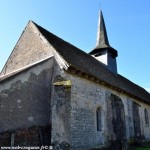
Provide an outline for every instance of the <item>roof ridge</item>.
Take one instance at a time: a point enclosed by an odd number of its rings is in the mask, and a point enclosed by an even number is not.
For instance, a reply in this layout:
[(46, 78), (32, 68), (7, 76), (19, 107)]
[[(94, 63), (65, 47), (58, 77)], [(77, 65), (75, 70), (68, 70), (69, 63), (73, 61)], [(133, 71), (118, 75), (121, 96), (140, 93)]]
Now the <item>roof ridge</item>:
[(78, 49), (87, 54), (87, 53), (82, 50), (81, 49), (77, 47), (73, 44), (59, 37), (58, 35), (54, 34), (43, 27), (39, 25), (33, 21), (31, 22), (35, 24), (34, 25), (38, 28), (41, 28), (47, 32), (48, 32), (59, 39), (65, 42), (66, 43), (67, 43), (72, 46)]
[[(113, 73), (109, 70), (107, 68), (103, 63), (99, 61), (94, 58), (89, 54), (77, 47), (71, 43), (70, 43), (67, 41), (54, 34), (41, 26), (34, 22), (33, 22), (38, 29), (40, 28), (45, 31), (47, 32), (53, 36), (54, 36), (61, 41), (63, 41), (63, 42), (68, 44), (68, 45), (73, 47), (77, 50), (81, 52), (81, 53), (86, 55), (88, 57), (94, 61), (96, 61), (96, 62), (101, 64), (106, 71), (107, 71), (114, 76), (115, 76), (117, 75)], [(42, 33), (40, 30), (39, 32), (47, 39)], [(60, 55), (63, 57), (58, 51), (57, 51), (59, 54)], [(52, 42), (51, 44), (53, 45)]]

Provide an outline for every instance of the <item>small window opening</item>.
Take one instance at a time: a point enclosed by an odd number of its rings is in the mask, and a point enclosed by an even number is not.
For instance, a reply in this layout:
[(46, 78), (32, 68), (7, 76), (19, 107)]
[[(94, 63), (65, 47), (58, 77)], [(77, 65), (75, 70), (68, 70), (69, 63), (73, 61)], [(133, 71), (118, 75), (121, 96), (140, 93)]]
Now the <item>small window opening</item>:
[(97, 131), (101, 131), (102, 129), (102, 115), (101, 108), (97, 108), (96, 114), (97, 118)]

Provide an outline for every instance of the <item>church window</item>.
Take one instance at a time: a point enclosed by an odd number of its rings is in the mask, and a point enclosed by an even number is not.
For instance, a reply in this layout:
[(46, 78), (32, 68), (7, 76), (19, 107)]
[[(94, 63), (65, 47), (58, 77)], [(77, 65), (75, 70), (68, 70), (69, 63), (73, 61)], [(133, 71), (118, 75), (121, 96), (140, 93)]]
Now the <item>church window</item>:
[(144, 110), (145, 118), (145, 122), (148, 126), (149, 122), (149, 118), (147, 109)]
[(98, 107), (96, 111), (97, 123), (97, 131), (101, 131), (102, 127), (102, 112), (100, 106), (99, 109)]

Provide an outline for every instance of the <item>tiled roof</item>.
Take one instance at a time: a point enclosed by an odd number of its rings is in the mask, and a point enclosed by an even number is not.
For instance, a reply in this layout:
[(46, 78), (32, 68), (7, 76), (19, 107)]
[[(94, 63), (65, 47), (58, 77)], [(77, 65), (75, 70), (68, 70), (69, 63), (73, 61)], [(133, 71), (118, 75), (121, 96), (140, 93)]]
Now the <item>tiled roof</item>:
[[(32, 22), (39, 32), (43, 35), (50, 45), (54, 46), (53, 47), (57, 52), (70, 66), (70, 67), (74, 67), (81, 71), (82, 72), (94, 77), (95, 78), (105, 83), (105, 85), (112, 87), (129, 95), (133, 97), (135, 97), (139, 100), (150, 104), (150, 94), (143, 88), (139, 86), (122, 76), (118, 74), (115, 74), (109, 71), (104, 64), (103, 64), (94, 58), (90, 55), (60, 38), (46, 30), (40, 26), (35, 23)], [(9, 78), (33, 66), (32, 64), (21, 69), (15, 71), (11, 73), (0, 77), (0, 82), (2, 82), (8, 78)], [(40, 61), (38, 61), (33, 64), (35, 65), (40, 63)], [(47, 60), (47, 57), (46, 59), (43, 60)]]
[(77, 68), (81, 71), (90, 75), (116, 88), (121, 90), (130, 95), (142, 101), (150, 104), (150, 94), (143, 88), (135, 84), (129, 80), (122, 76), (118, 74), (115, 74), (111, 72), (100, 62), (94, 58), (90, 55), (84, 52), (78, 48), (65, 41), (53, 34), (46, 30), (40, 26), (34, 23), (40, 32), (55, 49), (63, 58), (69, 64)]

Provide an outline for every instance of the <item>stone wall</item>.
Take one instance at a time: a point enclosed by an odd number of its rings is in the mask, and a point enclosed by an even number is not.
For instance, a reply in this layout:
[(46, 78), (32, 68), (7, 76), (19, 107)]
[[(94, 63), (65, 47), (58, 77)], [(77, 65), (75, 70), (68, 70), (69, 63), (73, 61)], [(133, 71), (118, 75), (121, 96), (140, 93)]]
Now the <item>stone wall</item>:
[[(70, 123), (71, 127), (70, 136), (70, 142), (73, 148), (74, 147), (91, 147), (102, 144), (105, 144), (107, 140), (107, 136), (106, 117), (107, 113), (106, 108), (106, 101), (105, 103), (106, 92), (104, 88), (95, 83), (82, 78), (77, 77), (70, 75), (68, 77), (71, 81), (71, 116)], [(102, 126), (101, 131), (97, 131), (96, 112), (96, 111), (98, 107), (100, 107), (102, 111)]]
[[(141, 123), (142, 121), (141, 125), (143, 129), (142, 128), (142, 132), (146, 139), (150, 141), (150, 108), (146, 107), (140, 107), (140, 109), (141, 115), (140, 113), (141, 117)], [(149, 121), (148, 125), (145, 120), (145, 116), (144, 109), (147, 109), (148, 113)]]
[(27, 146), (29, 147), (34, 146), (32, 147), (49, 146), (51, 143), (51, 126), (49, 125), (45, 126), (35, 126), (27, 129), (17, 130), (8, 131), (0, 134), (0, 147), (6, 147), (4, 146), (11, 147), (23, 147), (23, 146), (27, 147)]
[[(70, 129), (68, 133), (67, 134), (69, 138), (70, 136), (69, 140), (68, 140), (72, 147), (80, 148), (79, 147), (85, 148), (88, 147), (93, 147), (99, 145), (105, 145), (109, 144), (109, 141), (113, 139), (112, 119), (111, 106), (110, 108), (111, 95), (112, 93), (122, 100), (122, 104), (124, 105), (124, 114), (126, 130), (126, 140), (130, 141), (130, 139), (134, 137), (135, 133), (134, 134), (133, 113), (133, 101), (137, 102), (140, 107), (139, 108), (139, 114), (141, 114), (141, 108), (147, 106), (149, 110), (149, 106), (143, 103), (138, 103), (138, 101), (121, 93), (117, 92), (102, 85), (94, 83), (93, 81), (72, 75), (65, 72), (65, 73), (60, 74), (66, 79), (64, 80), (71, 80), (71, 88), (70, 86), (71, 94), (71, 100), (69, 100), (71, 103), (71, 109), (69, 112), (69, 119)], [(103, 108), (102, 109), (102, 129), (101, 131), (97, 131), (96, 113), (96, 109), (99, 107)], [(145, 131), (146, 129), (145, 127), (141, 126), (141, 127)], [(140, 116), (141, 121), (143, 117), (144, 116)], [(145, 132), (142, 134), (146, 136)]]
[(51, 98), (50, 100), (51, 94), (51, 86), (53, 70), (53, 58), (52, 58), (48, 60), (23, 71), (20, 73), (5, 80), (0, 82), (0, 132), (5, 132), (3, 131), (18, 129), (27, 128), (35, 125), (39, 126), (40, 125), (46, 125), (51, 123), (51, 117), (50, 119), (51, 113), (50, 104)]
[[(136, 100), (121, 93), (115, 91), (104, 86), (84, 78), (78, 77), (76, 75), (72, 75), (62, 70), (58, 65), (56, 61), (52, 58), (31, 67), (16, 75), (5, 80), (0, 82), (0, 118), (2, 118), (0, 121), (1, 129), (0, 127), (0, 132), (17, 129), (28, 128), (35, 125), (43, 125), (52, 124), (51, 134), (52, 136), (52, 144), (56, 142), (60, 143), (65, 142), (70, 144), (74, 148), (87, 148), (94, 147), (100, 145), (107, 145), (113, 137), (112, 120), (111, 93), (115, 95), (121, 99), (124, 106), (125, 116), (126, 131), (127, 141), (135, 135), (134, 131), (133, 118), (133, 101), (138, 103), (139, 107), (141, 134), (145, 136), (148, 139), (150, 139), (150, 125), (145, 125), (144, 114), (144, 109), (147, 108), (150, 116), (150, 106), (143, 103), (140, 103)], [(101, 130), (97, 132), (97, 127), (96, 112), (97, 108), (101, 108), (102, 121)]]
[(71, 92), (70, 85), (66, 84), (68, 83), (68, 79), (64, 76), (64, 72), (56, 65), (55, 66), (54, 73), (55, 71), (53, 83), (52, 100), (51, 104), (52, 114), (52, 140), (51, 138), (52, 144), (56, 143), (60, 143), (61, 144), (63, 142), (69, 143), (70, 139), (69, 134), (70, 136), (70, 130), (71, 128), (70, 123), (71, 113), (70, 115), (71, 109)]
[(22, 34), (15, 47), (11, 54), (11, 55), (8, 59), (8, 60), (5, 65), (0, 75), (4, 75), (26, 66), (34, 63), (44, 59), (52, 55), (52, 52), (46, 45), (43, 41), (40, 36), (41, 36), (37, 31), (34, 26), (32, 22), (29, 22), (29, 23), (26, 28)]

